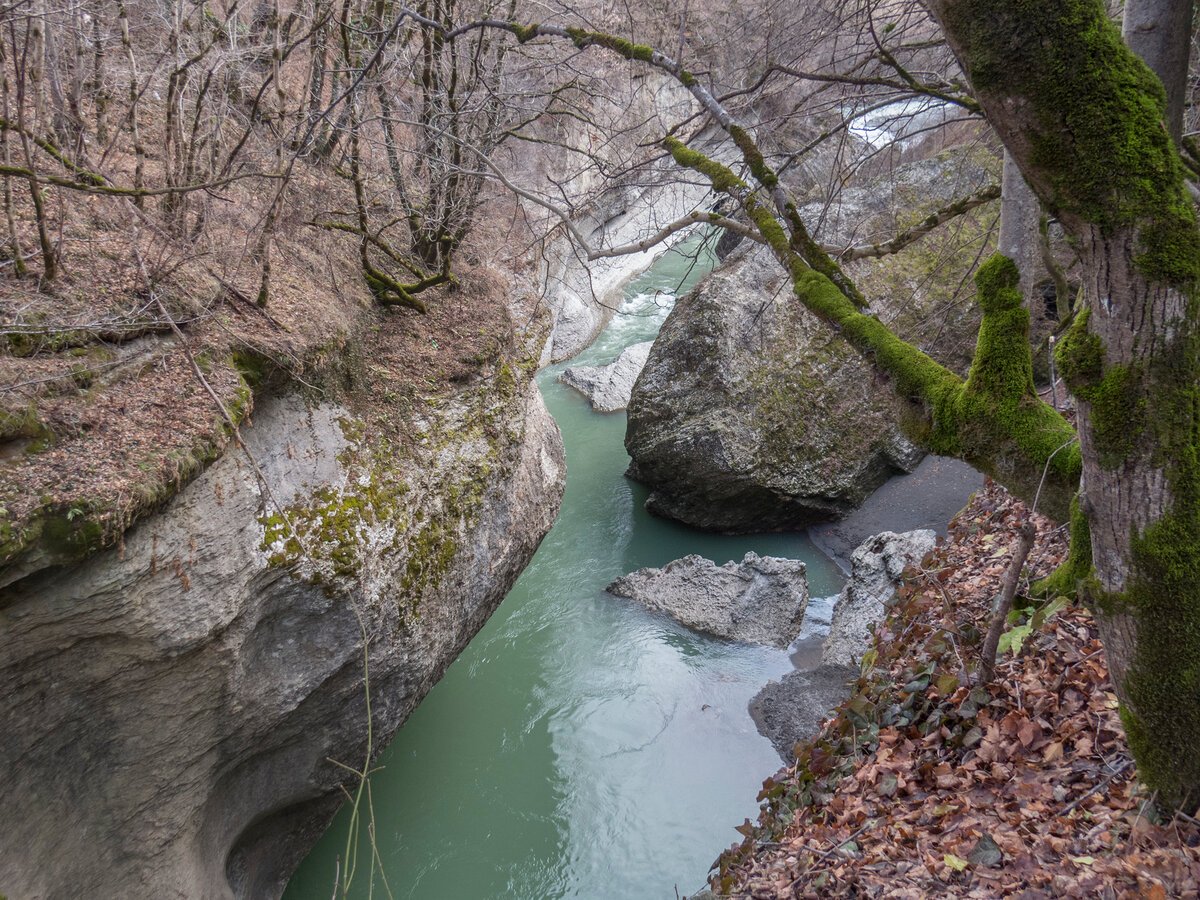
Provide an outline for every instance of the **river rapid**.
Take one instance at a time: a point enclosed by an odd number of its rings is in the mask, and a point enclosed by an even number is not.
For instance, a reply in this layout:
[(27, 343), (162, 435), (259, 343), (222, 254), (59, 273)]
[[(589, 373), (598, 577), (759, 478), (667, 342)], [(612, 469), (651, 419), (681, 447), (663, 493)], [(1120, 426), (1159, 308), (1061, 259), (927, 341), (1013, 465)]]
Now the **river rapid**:
[[(645, 490), (622, 476), (629, 460), (623, 446), (626, 415), (594, 413), (585, 399), (556, 380), (563, 367), (610, 362), (627, 345), (654, 337), (674, 299), (710, 269), (713, 261), (690, 244), (665, 255), (627, 290), (625, 302), (601, 337), (581, 357), (541, 372), (538, 383), (566, 441), (567, 487), (559, 519), (502, 605), (382, 753), (369, 785), (379, 863), (372, 874), (370, 842), (362, 830), (350, 896), (461, 900), (583, 898), (622, 900), (676, 897), (699, 889), (715, 856), (740, 838), (732, 826), (756, 814), (755, 796), (762, 780), (778, 768), (780, 760), (749, 717), (747, 703), (762, 685), (792, 669), (787, 653), (700, 636), (630, 601), (603, 593), (610, 580), (643, 566), (659, 566), (692, 552), (722, 563), (751, 551), (806, 560), (812, 596), (835, 594), (842, 580), (836, 568), (803, 534), (724, 536), (698, 532), (644, 512)], [(330, 900), (345, 851), (351, 815), (346, 807), (293, 877), (285, 900)]]

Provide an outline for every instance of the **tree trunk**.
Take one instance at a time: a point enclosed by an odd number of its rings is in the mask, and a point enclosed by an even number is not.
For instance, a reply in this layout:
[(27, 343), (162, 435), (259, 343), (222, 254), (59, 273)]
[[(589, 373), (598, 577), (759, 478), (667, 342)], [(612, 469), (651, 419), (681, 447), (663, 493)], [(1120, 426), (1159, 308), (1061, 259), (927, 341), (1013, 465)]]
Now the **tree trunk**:
[(1193, 0), (1126, 0), (1124, 6), (1122, 34), (1126, 44), (1158, 75), (1166, 90), (1166, 122), (1172, 138), (1176, 144), (1180, 144), (1187, 88), (1187, 79), (1192, 30)]
[(1059, 362), (1078, 403), (1080, 439), (1084, 463), (1080, 507), (1090, 531), (1093, 568), (1083, 581), (1083, 594), (1096, 612), (1130, 744), (1142, 776), (1165, 807), (1192, 811), (1200, 800), (1200, 394), (1200, 331), (1197, 313), (1197, 281), (1200, 276), (1200, 235), (1177, 155), (1164, 124), (1166, 99), (1159, 80), (1126, 48), (1099, 0), (1060, 0), (1035, 5), (1020, 0), (929, 0), (984, 110), (1034, 192), (1079, 243), (1085, 274), (1085, 308), (1060, 345)]
[(1019, 288), (1025, 303), (1033, 316), (1041, 315), (1040, 302), (1033, 296), (1035, 285), (1041, 280), (1042, 272), (1040, 223), (1042, 211), (1040, 202), (1026, 183), (1017, 165), (1009, 153), (1005, 152), (1002, 173), (1001, 214), (998, 251), (1016, 263), (1020, 274)]

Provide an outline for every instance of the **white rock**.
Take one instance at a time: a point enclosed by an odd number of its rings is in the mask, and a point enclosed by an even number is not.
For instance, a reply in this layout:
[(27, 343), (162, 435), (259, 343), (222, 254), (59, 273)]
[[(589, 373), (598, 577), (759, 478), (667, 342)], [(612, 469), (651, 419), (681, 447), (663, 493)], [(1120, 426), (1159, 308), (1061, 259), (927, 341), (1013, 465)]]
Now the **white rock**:
[(885, 604), (893, 597), (903, 571), (909, 565), (920, 561), (936, 544), (936, 533), (931, 530), (917, 530), (901, 534), (885, 531), (866, 539), (853, 553), (851, 559), (851, 576), (838, 597), (822, 656), (823, 665), (856, 666), (870, 645), (873, 628), (883, 617)]
[(602, 366), (582, 366), (567, 368), (559, 377), (560, 381), (577, 390), (589, 399), (593, 408), (601, 412), (612, 412), (625, 409), (628, 405), (633, 386), (647, 359), (654, 341), (647, 341), (628, 346), (613, 363)]
[(800, 630), (808, 600), (806, 566), (802, 561), (773, 557), (762, 557), (750, 551), (740, 563), (730, 561), (720, 566), (698, 555), (689, 555), (662, 568), (644, 568), (616, 580), (605, 589), (611, 593), (639, 601), (651, 609), (665, 612), (687, 627), (729, 639), (786, 648)]

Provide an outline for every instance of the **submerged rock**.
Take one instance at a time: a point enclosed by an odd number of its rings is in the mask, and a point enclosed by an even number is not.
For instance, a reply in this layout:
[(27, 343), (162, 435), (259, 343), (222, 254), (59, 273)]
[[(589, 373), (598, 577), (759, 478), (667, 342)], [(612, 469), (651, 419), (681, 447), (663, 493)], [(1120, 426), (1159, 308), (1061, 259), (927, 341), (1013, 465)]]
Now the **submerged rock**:
[(750, 701), (749, 711), (761, 735), (767, 737), (785, 762), (789, 764), (794, 761), (794, 747), (796, 743), (816, 733), (819, 725), (829, 712), (850, 694), (850, 684), (857, 676), (857, 670), (846, 666), (823, 665), (812, 671), (791, 671), (779, 681), (771, 681)]
[(628, 405), (633, 386), (644, 366), (654, 341), (646, 341), (626, 347), (615, 361), (603, 366), (582, 366), (567, 368), (559, 377), (560, 381), (578, 391), (588, 398), (595, 410), (602, 412), (612, 412), (625, 409)]
[(614, 581), (605, 589), (614, 595), (636, 600), (653, 610), (665, 612), (687, 627), (729, 639), (786, 648), (801, 628), (808, 599), (805, 562), (775, 557), (763, 557), (749, 551), (740, 563), (730, 561), (721, 566), (698, 555), (689, 555), (662, 568), (644, 568)]
[(893, 597), (904, 568), (920, 561), (936, 544), (936, 533), (931, 530), (918, 530), (899, 534), (887, 530), (865, 540), (851, 555), (851, 576), (843, 588), (834, 607), (830, 630), (824, 646), (822, 661), (825, 665), (857, 666), (862, 656), (870, 646), (872, 627), (883, 619), (885, 604)]

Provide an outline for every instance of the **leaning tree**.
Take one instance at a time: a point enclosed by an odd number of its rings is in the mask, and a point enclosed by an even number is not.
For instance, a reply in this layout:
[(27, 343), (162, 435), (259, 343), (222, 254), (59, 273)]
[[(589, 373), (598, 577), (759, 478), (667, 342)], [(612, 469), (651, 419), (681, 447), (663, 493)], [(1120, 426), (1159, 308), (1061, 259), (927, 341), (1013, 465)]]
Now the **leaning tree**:
[(1166, 40), (1151, 47), (1171, 90), (1125, 45), (1100, 0), (1057, 0), (1048, 3), (929, 0), (983, 109), (1032, 189), (1078, 244), (1085, 274), (1083, 306), (1059, 351), (1059, 362), (1076, 400), (1083, 471), (1073, 530), (1075, 557), (1070, 577), (1097, 616), (1131, 747), (1143, 777), (1168, 807), (1192, 810), (1200, 799), (1200, 340), (1196, 291), (1200, 272), (1200, 232), (1172, 131), (1183, 107), (1178, 98), (1186, 70), (1186, 49), (1192, 15), (1191, 0), (1127, 4), (1127, 16), (1138, 16), (1135, 42), (1154, 29)]

